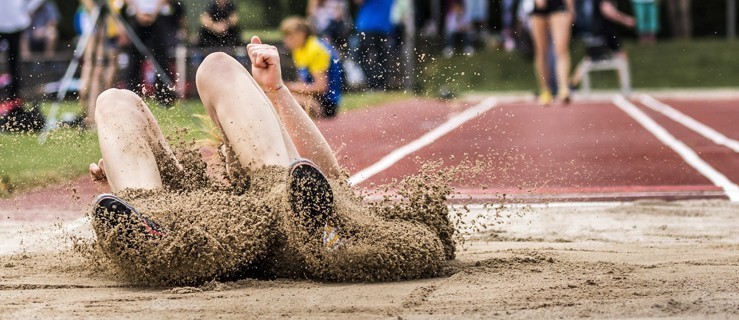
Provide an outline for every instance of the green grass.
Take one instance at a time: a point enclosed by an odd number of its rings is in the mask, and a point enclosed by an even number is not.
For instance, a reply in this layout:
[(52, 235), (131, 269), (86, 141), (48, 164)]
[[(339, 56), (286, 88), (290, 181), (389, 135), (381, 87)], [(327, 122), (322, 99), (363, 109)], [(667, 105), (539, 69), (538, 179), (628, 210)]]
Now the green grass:
[[(739, 78), (739, 41), (729, 41), (716, 39), (702, 39), (690, 41), (665, 41), (652, 46), (642, 46), (632, 42), (625, 42), (625, 48), (630, 58), (633, 86), (637, 89), (695, 88), (736, 87), (739, 83), (735, 80)], [(536, 86), (533, 65), (516, 53), (507, 53), (501, 50), (482, 52), (472, 57), (460, 57), (452, 59), (428, 58), (419, 72), (420, 85), (425, 93), (436, 93), (440, 87), (445, 86), (457, 92), (484, 91), (533, 91)], [(595, 89), (618, 88), (617, 78), (614, 72), (597, 72), (591, 78)], [(581, 43), (577, 42), (572, 47), (573, 69), (584, 54), (584, 49)]]
[(15, 134), (0, 135), (0, 149), (2, 153), (0, 163), (0, 196), (9, 194), (17, 190), (24, 190), (38, 185), (42, 185), (76, 177), (86, 172), (86, 164), (96, 161), (100, 157), (95, 133), (66, 129), (56, 131), (50, 135), (46, 143), (42, 145), (38, 144), (38, 135)]

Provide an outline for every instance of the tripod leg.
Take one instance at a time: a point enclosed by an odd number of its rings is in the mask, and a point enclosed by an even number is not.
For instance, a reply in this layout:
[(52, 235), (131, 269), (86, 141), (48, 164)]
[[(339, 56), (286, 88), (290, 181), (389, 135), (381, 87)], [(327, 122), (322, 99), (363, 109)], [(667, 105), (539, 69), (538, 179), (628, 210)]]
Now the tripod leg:
[(64, 75), (60, 81), (56, 99), (52, 105), (46, 120), (46, 123), (43, 131), (39, 136), (38, 140), (40, 144), (44, 144), (48, 136), (48, 132), (56, 128), (57, 124), (57, 116), (61, 102), (65, 97), (70, 85), (75, 72), (79, 65), (80, 60), (85, 52), (89, 42), (93, 36), (98, 27), (102, 25), (102, 17), (100, 8), (95, 8), (92, 12), (89, 26), (78, 41), (74, 53), (73, 58), (66, 70)]
[(118, 15), (112, 15), (118, 22), (120, 26), (122, 26), (128, 37), (131, 42), (139, 53), (146, 57), (150, 58), (155, 69), (161, 80), (165, 86), (173, 88), (174, 84), (168, 74), (156, 60), (152, 52), (146, 46), (136, 34), (128, 23)]

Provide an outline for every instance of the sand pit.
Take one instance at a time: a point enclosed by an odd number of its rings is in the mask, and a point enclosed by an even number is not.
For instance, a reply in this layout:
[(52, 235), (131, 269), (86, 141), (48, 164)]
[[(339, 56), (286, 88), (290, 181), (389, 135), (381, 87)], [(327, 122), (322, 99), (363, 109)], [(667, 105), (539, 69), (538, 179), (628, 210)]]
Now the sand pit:
[[(620, 204), (598, 204), (513, 207), (491, 212), (470, 205), (470, 216), (499, 214), (490, 231), (473, 233), (448, 267), (446, 276), (414, 281), (361, 284), (331, 283), (290, 279), (265, 280), (247, 279), (231, 282), (211, 282), (198, 287), (135, 287), (90, 269), (83, 259), (70, 251), (65, 235), (91, 236), (89, 223), (83, 219), (67, 218), (43, 225), (32, 222), (14, 222), (20, 211), (1, 211), (3, 220), (0, 236), (0, 318), (57, 317), (148, 317), (185, 318), (219, 316), (237, 318), (289, 316), (303, 318), (477, 318), (632, 317), (731, 318), (739, 316), (739, 233), (738, 206), (725, 201), (691, 201), (687, 202), (643, 202)], [(51, 216), (74, 217), (74, 212), (49, 212)]]

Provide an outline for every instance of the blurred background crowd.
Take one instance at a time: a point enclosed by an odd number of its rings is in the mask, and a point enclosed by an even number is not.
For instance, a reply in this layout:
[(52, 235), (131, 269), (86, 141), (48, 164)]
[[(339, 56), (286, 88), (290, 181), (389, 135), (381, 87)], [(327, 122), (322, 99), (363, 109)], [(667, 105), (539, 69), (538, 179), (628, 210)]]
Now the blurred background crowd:
[[(62, 78), (70, 63), (78, 55), (80, 67), (72, 71), (68, 87), (71, 97), (79, 97), (82, 106), (80, 115), (66, 122), (89, 127), (96, 95), (110, 87), (126, 88), (154, 98), (163, 106), (172, 106), (176, 99), (197, 96), (193, 86), (194, 70), (208, 52), (225, 51), (248, 65), (243, 45), (256, 33), (286, 52), (284, 71), (290, 88), (315, 118), (336, 116), (343, 91), (359, 89), (378, 91), (416, 88), (418, 80), (418, 64), (428, 59), (468, 59), (484, 51), (516, 52), (533, 63), (539, 85), (537, 90), (541, 104), (551, 103), (556, 97), (566, 102), (593, 62), (617, 60), (629, 65), (618, 38), (624, 36), (637, 40), (639, 44), (651, 45), (664, 38), (689, 38), (693, 36), (736, 36), (736, 1), (646, 0), (265, 0), (68, 0), (4, 0), (0, 5), (0, 89), (0, 118), (22, 109), (27, 100), (54, 95), (64, 84)], [(573, 39), (580, 39), (588, 54), (571, 76), (569, 50)]]

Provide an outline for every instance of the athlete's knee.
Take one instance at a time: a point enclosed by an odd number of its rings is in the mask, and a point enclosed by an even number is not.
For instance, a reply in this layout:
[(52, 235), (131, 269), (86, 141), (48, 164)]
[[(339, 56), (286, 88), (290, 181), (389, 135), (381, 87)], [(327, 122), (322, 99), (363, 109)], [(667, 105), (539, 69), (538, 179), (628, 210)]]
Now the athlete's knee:
[(207, 77), (211, 77), (221, 75), (236, 70), (241, 67), (240, 63), (230, 56), (222, 52), (216, 52), (210, 54), (206, 57), (198, 68), (196, 75), (196, 80), (199, 81)]
[(139, 114), (143, 103), (140, 97), (136, 94), (128, 90), (118, 89), (113, 88), (105, 91), (98, 96), (95, 111), (95, 119), (97, 123), (109, 122), (131, 114)]

